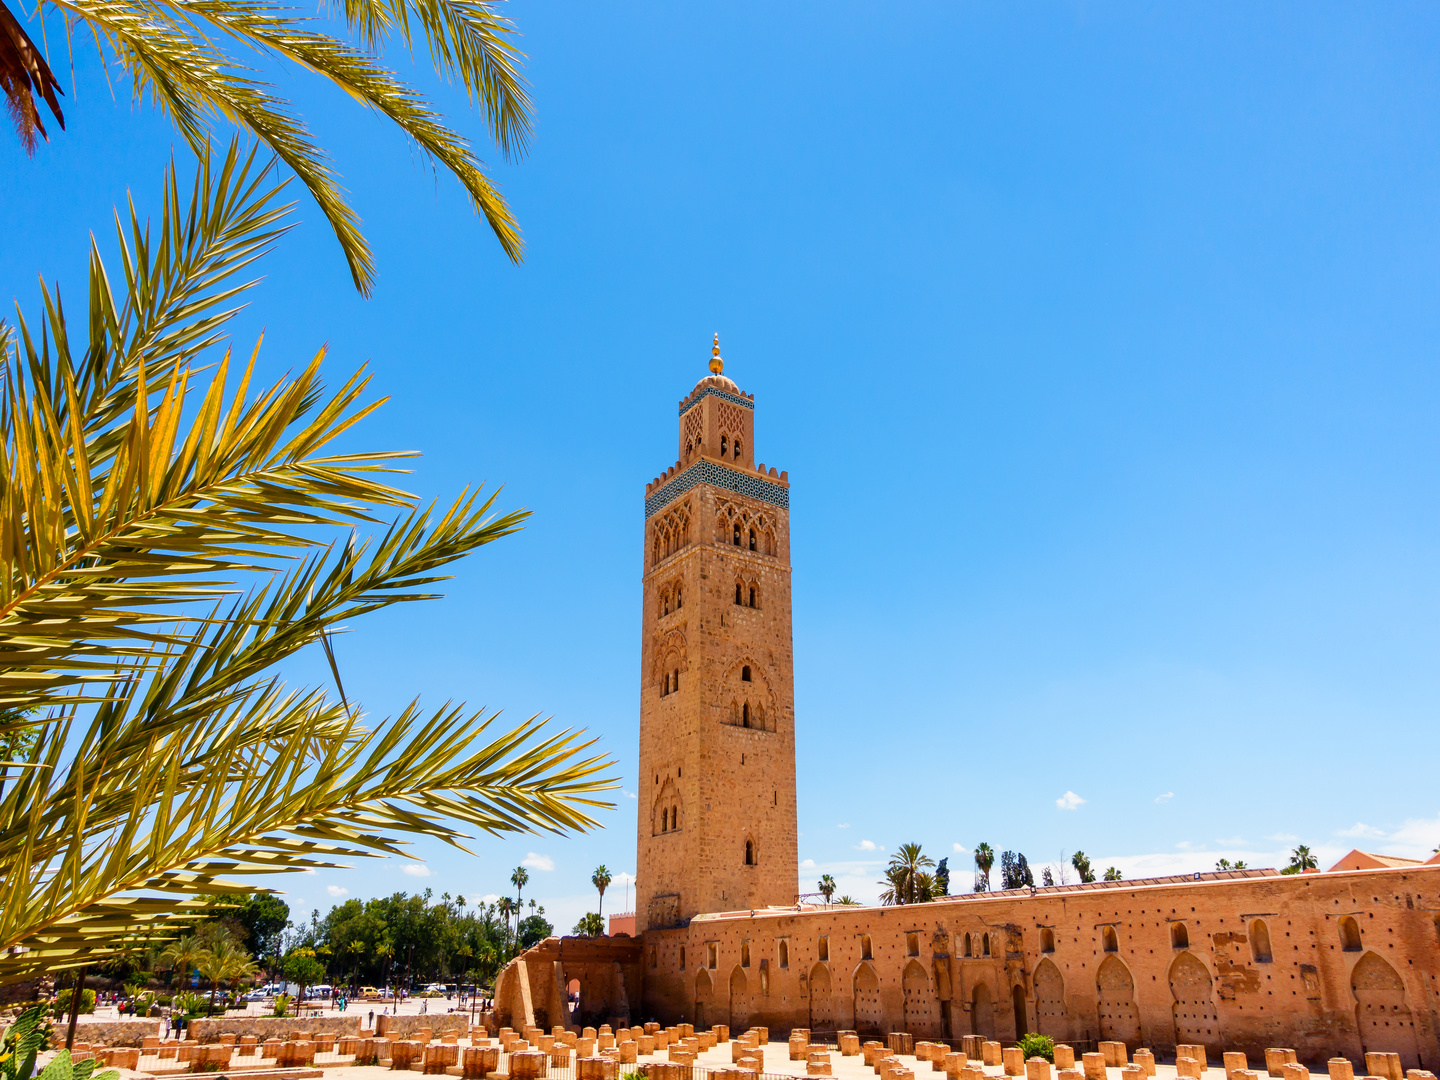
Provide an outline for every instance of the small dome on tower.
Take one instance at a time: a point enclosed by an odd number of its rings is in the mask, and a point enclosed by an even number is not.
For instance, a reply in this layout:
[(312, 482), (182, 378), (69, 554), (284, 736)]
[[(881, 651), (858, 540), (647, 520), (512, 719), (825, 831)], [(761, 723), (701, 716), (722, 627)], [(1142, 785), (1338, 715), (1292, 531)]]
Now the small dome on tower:
[(716, 333), (712, 347), (712, 354), (709, 365), (712, 374), (700, 380), (692, 390), (692, 394), (706, 387), (714, 387), (736, 394), (740, 393), (738, 385), (731, 379), (723, 375), (723, 360), (720, 355), (718, 340), (718, 333)]

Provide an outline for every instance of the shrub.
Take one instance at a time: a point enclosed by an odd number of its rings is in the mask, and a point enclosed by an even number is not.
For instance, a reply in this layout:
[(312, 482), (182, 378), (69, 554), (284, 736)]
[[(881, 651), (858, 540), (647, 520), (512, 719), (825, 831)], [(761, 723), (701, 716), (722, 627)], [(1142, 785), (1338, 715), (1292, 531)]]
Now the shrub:
[(1022, 1052), (1023, 1057), (1027, 1060), (1034, 1057), (1040, 1057), (1053, 1064), (1054, 1060), (1054, 1042), (1053, 1038), (1035, 1033), (1027, 1033), (1019, 1041), (1018, 1045)]
[[(67, 988), (60, 991), (52, 1011), (52, 1016), (59, 1018), (69, 1016), (71, 1001), (73, 992), (73, 988)], [(96, 998), (96, 991), (87, 988), (82, 992), (80, 1013), (93, 1014), (95, 1010)]]

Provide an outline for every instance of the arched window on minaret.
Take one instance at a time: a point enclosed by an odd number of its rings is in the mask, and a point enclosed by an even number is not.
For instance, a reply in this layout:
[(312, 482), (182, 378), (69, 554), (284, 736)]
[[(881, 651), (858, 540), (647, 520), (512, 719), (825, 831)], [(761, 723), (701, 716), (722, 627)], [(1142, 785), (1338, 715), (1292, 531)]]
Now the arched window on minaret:
[(735, 604), (739, 606), (742, 602), (742, 584), (737, 581), (735, 588)]
[(752, 680), (752, 675), (750, 666), (746, 665), (742, 666), (741, 675), (742, 681), (751, 682)]
[(754, 586), (750, 586), (748, 594), (748, 606), (752, 608), (756, 607), (756, 594), (757, 590)]
[(673, 671), (672, 682), (672, 691), (678, 691), (680, 687), (680, 671), (678, 667)]
[(742, 450), (742, 442), (738, 437), (734, 440), (733, 451), (733, 456), (737, 459), (741, 458)]
[(750, 866), (754, 866), (758, 864), (755, 844), (752, 839), (747, 838), (745, 842), (745, 865)]
[(741, 528), (738, 523), (733, 526), (733, 546), (741, 546)]
[(757, 550), (757, 542), (755, 529), (751, 528), (749, 531), (749, 550), (753, 551)]
[(747, 702), (742, 705), (742, 726), (748, 728), (751, 726), (751, 719), (750, 704)]
[(728, 445), (729, 447), (728, 437), (722, 434), (720, 440), (720, 452), (722, 457), (728, 453)]
[(677, 610), (683, 606), (683, 585), (677, 584), (675, 588), (674, 601), (674, 605)]

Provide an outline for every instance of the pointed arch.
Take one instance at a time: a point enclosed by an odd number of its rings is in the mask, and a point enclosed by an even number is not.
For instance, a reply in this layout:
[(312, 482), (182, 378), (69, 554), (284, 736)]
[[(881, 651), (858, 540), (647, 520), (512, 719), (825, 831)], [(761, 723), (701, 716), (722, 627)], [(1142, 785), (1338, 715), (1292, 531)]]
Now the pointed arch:
[(1130, 1047), (1138, 1046), (1140, 1038), (1139, 1016), (1135, 1001), (1134, 981), (1126, 965), (1114, 954), (1106, 957), (1097, 971), (1098, 1011), (1099, 1026), (1102, 1040), (1123, 1042)]
[(1036, 1032), (1056, 1039), (1067, 1035), (1064, 1005), (1064, 979), (1057, 965), (1047, 957), (1035, 968), (1034, 981)]
[(995, 1028), (993, 1010), (993, 996), (987, 983), (983, 980), (976, 983), (971, 992), (971, 1017), (972, 1033), (987, 1039), (995, 1039)]
[(751, 1008), (750, 990), (747, 977), (743, 969), (738, 964), (733, 968), (729, 981), (729, 1006), (730, 1026), (742, 1029), (748, 1027)]
[(703, 1025), (713, 1013), (713, 985), (707, 969), (701, 968), (695, 979), (693, 1016), (697, 1025)]
[(831, 976), (828, 966), (823, 963), (816, 963), (811, 969), (808, 976), (809, 1010), (810, 1027), (812, 1031), (831, 1031), (835, 1026)]
[(918, 960), (911, 958), (903, 970), (902, 981), (904, 1031), (919, 1035), (938, 1034), (940, 1025), (937, 1000), (928, 973)]
[(1210, 1048), (1219, 1047), (1221, 1034), (1213, 989), (1213, 979), (1205, 965), (1190, 951), (1182, 951), (1170, 966), (1169, 981), (1174, 1002), (1172, 1006), (1177, 1042), (1204, 1045)]
[(869, 961), (862, 961), (852, 974), (852, 986), (854, 1021), (855, 1030), (863, 1035), (880, 1033), (884, 1025), (880, 999), (880, 986), (877, 973)]
[(1367, 1052), (1385, 1051), (1399, 1054), (1403, 1068), (1418, 1068), (1419, 1056), (1414, 1016), (1408, 1003), (1403, 982), (1394, 968), (1374, 951), (1367, 951), (1356, 964), (1351, 974), (1351, 986), (1355, 1001), (1355, 1015), (1363, 1050)]

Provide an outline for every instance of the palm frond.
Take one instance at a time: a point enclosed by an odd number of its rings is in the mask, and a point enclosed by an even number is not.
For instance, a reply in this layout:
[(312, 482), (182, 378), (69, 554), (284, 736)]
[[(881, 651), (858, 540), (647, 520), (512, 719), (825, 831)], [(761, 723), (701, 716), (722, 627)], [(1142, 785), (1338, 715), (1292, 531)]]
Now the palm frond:
[[(432, 598), (453, 562), (521, 528), (528, 513), (496, 510), (497, 493), (463, 491), (450, 505), (422, 507), (390, 483), (399, 453), (335, 453), (330, 445), (382, 403), (364, 400), (369, 378), (362, 369), (328, 392), (321, 381), (322, 351), (291, 376), (255, 389), (257, 345), (235, 378), (222, 331), (247, 283), (235, 283), (285, 225), (274, 186), (234, 144), (221, 162), (205, 157), (185, 209), (172, 165), (157, 240), (132, 212), (120, 235), (124, 271), (118, 291), (92, 242), (87, 345), (78, 349), (57, 290), (47, 288), (40, 344), (22, 312), (13, 333), (0, 331), (0, 476), (0, 706), (26, 711), (4, 729), (34, 728), (25, 760), (0, 764), (0, 982), (94, 961), (183, 929), (213, 894), (249, 889), (266, 875), (404, 853), (407, 836), (430, 836), (462, 848), (470, 832), (561, 831), (594, 828), (613, 765), (578, 731), (553, 731), (537, 716), (505, 730), (494, 713), (451, 704), (426, 711), (415, 701), (398, 716), (370, 724), (358, 708), (316, 689), (286, 687), (273, 668), (343, 625), (387, 606)], [(398, 508), (399, 515), (370, 540), (350, 530)]]
[(0, 90), (4, 91), (8, 108), (25, 152), (33, 155), (37, 145), (36, 135), (48, 139), (35, 99), (38, 93), (50, 108), (60, 126), (64, 129), (64, 119), (56, 95), (63, 92), (44, 58), (7, 5), (0, 1)]

